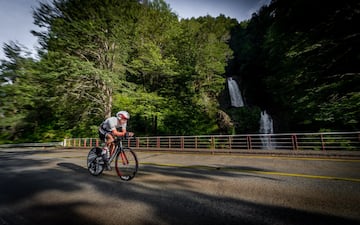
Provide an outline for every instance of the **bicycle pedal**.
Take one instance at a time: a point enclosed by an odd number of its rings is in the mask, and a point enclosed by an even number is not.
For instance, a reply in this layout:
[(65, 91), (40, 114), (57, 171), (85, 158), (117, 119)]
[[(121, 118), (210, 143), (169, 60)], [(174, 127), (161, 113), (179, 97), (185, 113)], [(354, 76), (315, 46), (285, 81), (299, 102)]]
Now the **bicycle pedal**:
[(112, 169), (113, 168), (109, 165), (106, 165), (105, 168), (107, 171), (111, 171)]

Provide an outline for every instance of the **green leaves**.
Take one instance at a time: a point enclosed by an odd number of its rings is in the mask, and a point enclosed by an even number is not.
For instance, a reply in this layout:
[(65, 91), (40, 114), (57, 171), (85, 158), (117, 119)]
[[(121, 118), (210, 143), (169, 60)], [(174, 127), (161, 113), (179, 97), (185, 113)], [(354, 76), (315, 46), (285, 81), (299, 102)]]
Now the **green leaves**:
[[(179, 20), (164, 0), (145, 1), (127, 0), (56, 0), (51, 4), (41, 3), (34, 13), (35, 24), (43, 28), (41, 32), (32, 32), (39, 37), (41, 46), (39, 60), (33, 60), (22, 46), (14, 43), (7, 44), (3, 47), (9, 60), (1, 62), (0, 81), (0, 126), (2, 140), (60, 140), (64, 137), (96, 136), (96, 128), (102, 120), (120, 110), (128, 110), (132, 116), (129, 127), (139, 134), (154, 135), (160, 134), (189, 135), (236, 131), (236, 133), (257, 132), (260, 109), (267, 109), (275, 120), (277, 132), (292, 130), (316, 131), (321, 129), (352, 130), (359, 129), (359, 31), (348, 28), (347, 24), (358, 18), (358, 4), (345, 2), (330, 3), (320, 11), (308, 6), (308, 2), (278, 0), (263, 8), (249, 20), (238, 24), (236, 20), (221, 15), (215, 18), (209, 16), (197, 18)], [(220, 108), (227, 105), (224, 97), (226, 76), (236, 76), (247, 104), (244, 108)], [(226, 126), (219, 125), (219, 112), (226, 121)]]
[[(244, 87), (247, 91), (244, 97), (251, 103), (272, 112), (272, 116), (281, 118), (278, 122), (279, 132), (291, 130), (318, 131), (322, 128), (336, 130), (356, 130), (360, 127), (354, 124), (359, 121), (355, 100), (360, 87), (359, 68), (358, 46), (359, 40), (358, 29), (351, 29), (347, 24), (355, 21), (359, 14), (359, 4), (354, 2), (341, 2), (327, 3), (325, 7), (318, 2), (277, 0), (273, 2), (268, 8), (264, 8), (248, 22), (247, 26), (243, 26), (238, 32), (245, 44), (238, 43), (241, 55), (237, 56), (240, 63), (239, 68)], [(320, 6), (323, 10), (316, 10)]]

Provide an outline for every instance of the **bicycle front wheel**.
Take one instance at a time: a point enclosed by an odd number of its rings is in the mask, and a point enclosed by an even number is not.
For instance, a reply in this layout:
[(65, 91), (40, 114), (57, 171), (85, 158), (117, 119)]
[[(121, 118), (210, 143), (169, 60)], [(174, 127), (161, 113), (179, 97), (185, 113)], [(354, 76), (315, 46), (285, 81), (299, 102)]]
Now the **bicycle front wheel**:
[(138, 170), (138, 160), (136, 154), (129, 148), (123, 148), (117, 155), (115, 161), (115, 168), (118, 175), (122, 180), (128, 181), (135, 177), (136, 174)]

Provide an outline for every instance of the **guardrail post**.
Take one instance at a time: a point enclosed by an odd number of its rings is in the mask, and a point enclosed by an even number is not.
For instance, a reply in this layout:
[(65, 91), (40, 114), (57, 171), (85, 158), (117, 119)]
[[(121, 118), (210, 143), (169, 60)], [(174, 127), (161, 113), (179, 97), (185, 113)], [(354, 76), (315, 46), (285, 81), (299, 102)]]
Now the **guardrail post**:
[(325, 143), (323, 138), (323, 134), (321, 132), (320, 136), (322, 149), (324, 152), (325, 148)]
[(229, 148), (231, 151), (232, 149), (232, 137), (230, 136), (228, 136)]
[(252, 148), (251, 140), (251, 136), (247, 136), (247, 146), (248, 150), (251, 150)]
[(160, 148), (160, 137), (157, 137), (156, 146), (158, 148)]
[(198, 143), (198, 139), (196, 135), (195, 140), (195, 149), (197, 150)]
[(298, 150), (298, 146), (297, 137), (296, 135), (292, 135), (292, 140), (293, 150)]
[(210, 140), (211, 142), (211, 149), (215, 149), (215, 141), (214, 136), (211, 136)]

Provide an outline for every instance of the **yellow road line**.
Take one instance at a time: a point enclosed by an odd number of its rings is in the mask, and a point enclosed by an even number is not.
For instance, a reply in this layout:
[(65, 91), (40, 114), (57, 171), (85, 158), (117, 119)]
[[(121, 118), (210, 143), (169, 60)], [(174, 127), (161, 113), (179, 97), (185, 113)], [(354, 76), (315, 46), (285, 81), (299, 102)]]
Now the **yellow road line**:
[(195, 165), (189, 166), (178, 164), (168, 164), (148, 163), (140, 163), (140, 164), (157, 166), (166, 167), (170, 167), (189, 168), (193, 169), (214, 170), (230, 171), (248, 173), (267, 175), (285, 176), (294, 177), (298, 177), (316, 179), (337, 180), (356, 182), (360, 182), (360, 179), (356, 178), (339, 177), (329, 176), (316, 175), (304, 174), (289, 173), (272, 171), (251, 170), (241, 169), (231, 168), (221, 167), (207, 166)]
[(359, 162), (360, 164), (360, 159), (349, 159), (333, 158), (329, 158), (311, 157), (300, 157), (282, 156), (235, 156), (233, 157), (248, 158), (264, 158), (275, 159), (294, 160), (299, 160), (318, 161), (327, 161), (344, 162)]
[(298, 177), (315, 179), (319, 179), (336, 180), (349, 181), (356, 182), (360, 182), (360, 179), (354, 178), (341, 177), (327, 176), (317, 175), (301, 174), (289, 173), (279, 172), (261, 171), (252, 171), (248, 170), (250, 171), (244, 171), (244, 172), (260, 174), (273, 175), (281, 176)]
[(251, 154), (247, 155), (240, 155), (237, 153), (232, 154), (220, 153), (216, 153), (215, 155), (210, 153), (191, 153), (171, 152), (165, 152), (167, 153), (161, 152), (155, 152), (158, 154), (178, 154), (197, 155), (195, 156), (204, 155), (211, 155), (215, 157), (220, 156), (230, 157), (239, 158), (253, 158), (268, 159), (272, 159), (293, 160), (298, 160), (319, 161), (324, 161), (345, 162), (351, 162), (360, 163), (360, 159), (356, 158), (355, 159), (347, 158), (330, 158), (318, 156), (308, 156), (310, 157), (300, 156), (280, 155), (273, 156), (263, 155), (255, 155)]
[(294, 160), (299, 160), (318, 161), (326, 161), (345, 162), (359, 162), (360, 164), (360, 159), (341, 158), (327, 158), (319, 156), (311, 156), (307, 157), (303, 156), (292, 156), (288, 155), (280, 156), (263, 156), (251, 155), (245, 156), (243, 155), (239, 156), (233, 155), (231, 156), (242, 158), (263, 158), (267, 159), (267, 158), (271, 159), (275, 159)]

